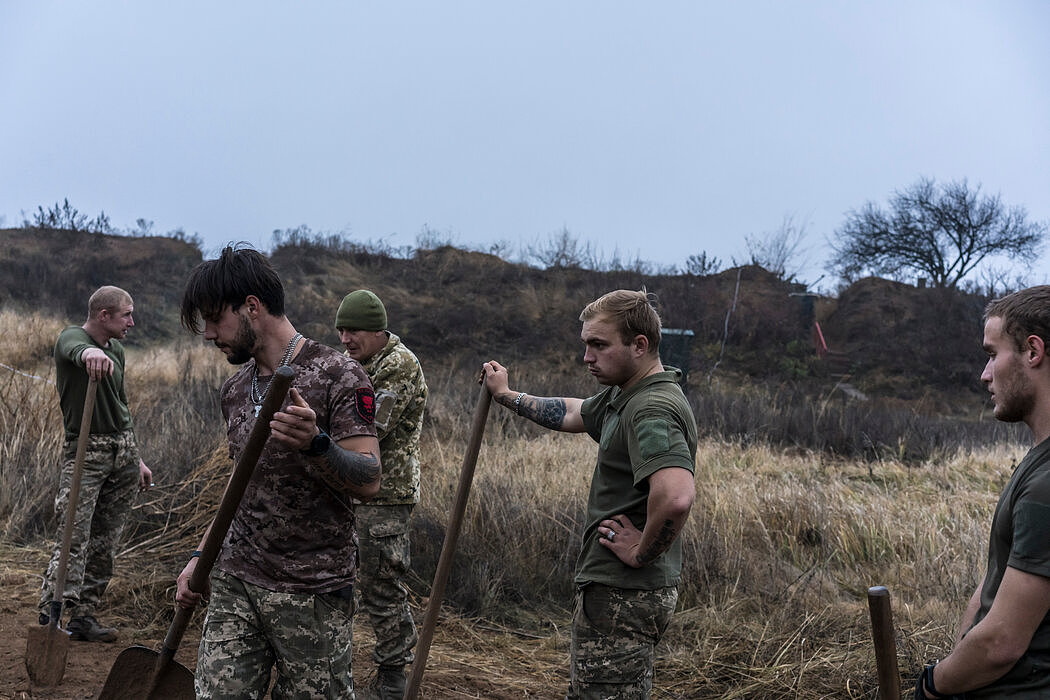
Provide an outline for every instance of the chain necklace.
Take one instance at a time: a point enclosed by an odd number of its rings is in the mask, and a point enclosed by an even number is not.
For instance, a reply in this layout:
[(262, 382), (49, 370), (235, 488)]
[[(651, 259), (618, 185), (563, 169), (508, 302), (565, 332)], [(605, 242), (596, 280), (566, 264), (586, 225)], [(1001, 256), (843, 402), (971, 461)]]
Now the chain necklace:
[[(250, 399), (255, 407), (255, 416), (259, 415), (261, 409), (264, 396), (259, 387), (258, 378), (258, 361), (253, 369), (250, 391)], [(302, 334), (297, 332), (291, 339), (282, 359), (279, 366), (287, 366), (291, 360), (292, 355), (299, 340), (303, 338)]]

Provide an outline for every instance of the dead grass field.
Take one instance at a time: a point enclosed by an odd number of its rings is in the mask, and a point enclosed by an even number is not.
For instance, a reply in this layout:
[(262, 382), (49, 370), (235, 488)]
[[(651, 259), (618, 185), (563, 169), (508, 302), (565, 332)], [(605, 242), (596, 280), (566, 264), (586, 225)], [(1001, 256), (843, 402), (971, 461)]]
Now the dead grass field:
[[(865, 594), (869, 585), (888, 585), (893, 598), (902, 689), (925, 660), (942, 656), (949, 647), (960, 612), (982, 573), (988, 524), (998, 492), (1027, 447), (1009, 443), (966, 449), (928, 462), (850, 461), (815, 452), (708, 438), (699, 448), (696, 503), (684, 536), (686, 555), (678, 614), (659, 649), (654, 698), (876, 698), (877, 688)], [(424, 698), (556, 698), (564, 692), (567, 676), (570, 581), (595, 446), (585, 437), (551, 434), (521, 426), (499, 406), (492, 407), (440, 624), (424, 680)], [(170, 616), (173, 578), (209, 520), (230, 465), (225, 458), (216, 389), (229, 371), (212, 348), (190, 343), (128, 353), (128, 387), (146, 461), (157, 471), (158, 490), (138, 500), (105, 611), (131, 640), (157, 647)], [(7, 641), (0, 651), (0, 697), (90, 697), (109, 669), (106, 657), (95, 658), (57, 694), (42, 694), (28, 687), (21, 656), (47, 548), (57, 529), (51, 509), (59, 445), (59, 418), (48, 363), (32, 353), (0, 372), (0, 533), (0, 627)], [(458, 477), (476, 391), (471, 368), (428, 372), (433, 393), (424, 438), (424, 497), (413, 518), (413, 587), (420, 621)], [(39, 338), (18, 327), (26, 346), (50, 348), (56, 327), (39, 320)], [(360, 625), (356, 644), (363, 675), (367, 680), (368, 625)], [(70, 655), (117, 653), (112, 649), (75, 644)], [(193, 665), (192, 633), (180, 651), (180, 661)]]

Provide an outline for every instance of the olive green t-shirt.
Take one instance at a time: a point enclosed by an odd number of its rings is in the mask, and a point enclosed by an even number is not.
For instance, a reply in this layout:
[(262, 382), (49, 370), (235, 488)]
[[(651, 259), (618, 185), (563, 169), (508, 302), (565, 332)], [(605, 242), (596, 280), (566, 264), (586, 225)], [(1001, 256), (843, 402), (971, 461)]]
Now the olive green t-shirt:
[[(1001, 496), (993, 516), (989, 546), (987, 573), (981, 588), (981, 604), (973, 624), (980, 622), (989, 612), (1007, 568), (1011, 567), (1027, 573), (1050, 578), (1050, 438), (1030, 450), (1017, 467)], [(1036, 630), (1026, 652), (1008, 673), (987, 687), (967, 693), (967, 697), (983, 697), (1050, 698), (1050, 617), (1044, 616)]]
[(679, 467), (694, 472), (697, 443), (696, 421), (680, 387), (681, 371), (667, 367), (663, 372), (646, 377), (626, 391), (611, 387), (583, 402), (581, 413), (587, 432), (599, 445), (587, 506), (587, 518), (575, 578), (577, 584), (591, 582), (630, 589), (651, 590), (677, 584), (680, 578), (682, 554), (681, 539), (677, 538), (668, 550), (651, 563), (638, 569), (623, 564), (616, 555), (599, 543), (598, 524), (616, 514), (626, 514), (638, 529), (644, 529), (649, 491), (647, 478), (662, 468)]
[(112, 375), (99, 380), (93, 411), (90, 432), (94, 434), (108, 434), (133, 429), (133, 424), (124, 385), (125, 354), (123, 346), (115, 339), (110, 340), (107, 347), (101, 347), (81, 326), (69, 326), (60, 333), (54, 349), (56, 368), (56, 384), (62, 412), (66, 441), (75, 441), (78, 437), (89, 379), (82, 358), (83, 351), (92, 347), (101, 349), (113, 361), (114, 367)]

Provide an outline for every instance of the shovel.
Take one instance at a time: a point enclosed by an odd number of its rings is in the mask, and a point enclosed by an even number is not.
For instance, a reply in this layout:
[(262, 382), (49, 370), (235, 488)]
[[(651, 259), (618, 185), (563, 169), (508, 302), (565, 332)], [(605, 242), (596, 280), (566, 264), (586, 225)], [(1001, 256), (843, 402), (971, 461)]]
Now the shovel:
[[(177, 607), (159, 653), (141, 645), (129, 647), (118, 655), (97, 700), (193, 700), (195, 696), (193, 673), (173, 659), (193, 612), (192, 608)], [(211, 525), (207, 532), (200, 556), (188, 583), (189, 588), (196, 593), (205, 590), (210, 573), (259, 457), (270, 434), (270, 420), (283, 403), (295, 372), (286, 365), (276, 369), (259, 414), (255, 421), (246, 446), (238, 460)]]
[(873, 586), (868, 589), (868, 599), (875, 651), (876, 663), (879, 686), (879, 697), (883, 700), (900, 700), (900, 684), (894, 636), (894, 630), (889, 592), (885, 586)]
[(79, 497), (83, 469), (97, 389), (97, 380), (89, 379), (86, 391), (67, 506), (60, 552), (49, 615), (49, 622), (47, 626), (35, 625), (28, 629), (25, 663), (30, 680), (37, 685), (49, 687), (61, 683), (66, 666), (70, 634), (59, 628), (64, 597), (69, 554)]
[(486, 386), (482, 385), (473, 419), (470, 437), (463, 463), (452, 510), (441, 551), (409, 679), (406, 686), (405, 700), (415, 700), (419, 690), (449, 574), (470, 489), (491, 402), (491, 395)]

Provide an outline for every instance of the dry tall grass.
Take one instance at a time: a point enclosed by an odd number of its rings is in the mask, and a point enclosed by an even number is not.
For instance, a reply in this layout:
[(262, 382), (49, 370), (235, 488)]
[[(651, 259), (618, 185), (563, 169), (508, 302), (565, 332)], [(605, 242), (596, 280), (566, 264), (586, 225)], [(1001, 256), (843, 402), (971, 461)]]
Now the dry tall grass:
[[(684, 536), (686, 559), (678, 613), (659, 651), (655, 698), (875, 698), (876, 680), (865, 596), (868, 586), (886, 584), (893, 595), (902, 676), (910, 676), (924, 660), (941, 656), (948, 650), (958, 618), (983, 569), (986, 533), (997, 494), (1026, 447), (1008, 442), (954, 451), (927, 463), (893, 459), (859, 462), (799, 448), (770, 447), (758, 437), (747, 441), (709, 437), (698, 452), (697, 499)], [(464, 631), (459, 652), (482, 666), (521, 672), (521, 697), (556, 697), (564, 687), (572, 571), (595, 448), (587, 437), (552, 434), (522, 423), (500, 407), (493, 405), (445, 601), (464, 629), (494, 627), (516, 629), (522, 641), (510, 648), (493, 648)], [(158, 489), (137, 501), (109, 601), (113, 611), (146, 625), (167, 623), (173, 578), (209, 521), (229, 469), (216, 391), (230, 369), (214, 349), (188, 341), (166, 349), (129, 349), (128, 384), (145, 460), (156, 470)], [(7, 542), (44, 548), (57, 532), (51, 505), (58, 462), (60, 421), (48, 362), (37, 360), (0, 375), (0, 529)], [(428, 593), (454, 494), (476, 395), (476, 368), (427, 368), (433, 396), (424, 434), (424, 497), (414, 516), (413, 590), (419, 601)], [(528, 390), (554, 380), (523, 368), (516, 376)], [(41, 334), (52, 334), (58, 326), (40, 323)], [(26, 339), (47, 348), (54, 338)]]

